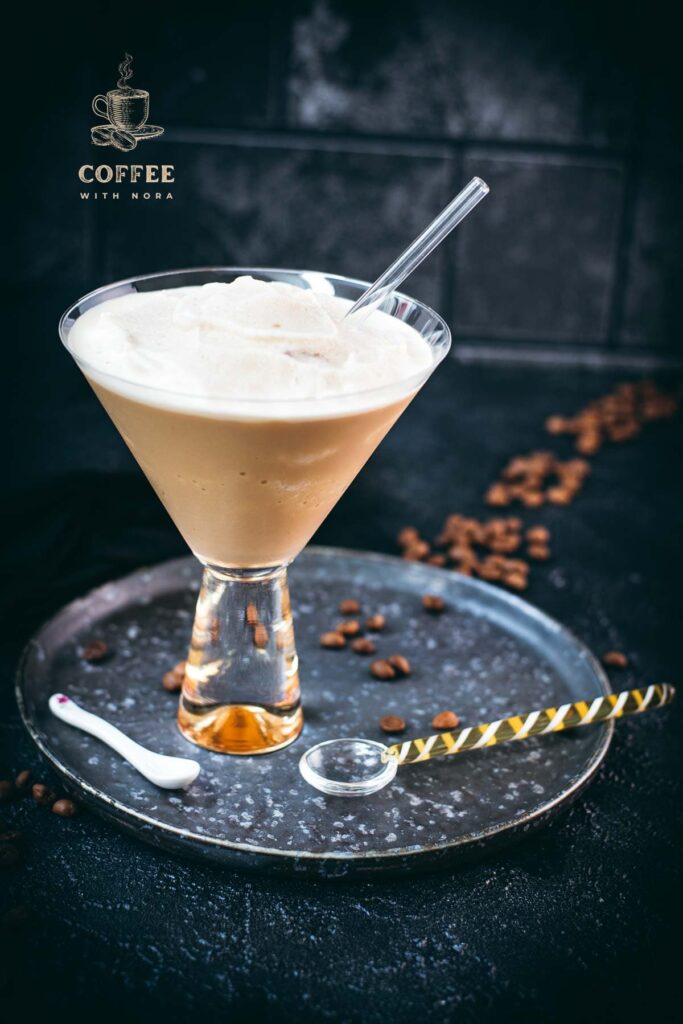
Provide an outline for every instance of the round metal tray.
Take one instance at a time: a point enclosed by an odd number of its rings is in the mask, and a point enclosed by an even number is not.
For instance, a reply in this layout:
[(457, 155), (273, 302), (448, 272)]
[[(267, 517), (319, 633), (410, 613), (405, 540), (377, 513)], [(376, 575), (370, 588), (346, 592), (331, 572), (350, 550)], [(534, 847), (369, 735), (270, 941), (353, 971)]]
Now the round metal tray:
[[(386, 740), (378, 726), (379, 717), (394, 712), (408, 721), (405, 737), (429, 734), (434, 713), (453, 708), (465, 725), (609, 692), (608, 680), (589, 651), (563, 627), (517, 597), (459, 574), (382, 555), (309, 547), (291, 567), (290, 576), (306, 723), (302, 737), (288, 748), (266, 756), (236, 758), (203, 751), (183, 739), (175, 725), (176, 698), (161, 689), (162, 674), (185, 656), (200, 577), (199, 565), (191, 558), (168, 562), (101, 587), (64, 608), (38, 632), (25, 649), (18, 677), (18, 700), (23, 719), (35, 742), (81, 801), (141, 839), (165, 849), (234, 866), (333, 877), (426, 869), (474, 856), (530, 831), (575, 798), (597, 770), (609, 746), (613, 723), (401, 768), (391, 786), (363, 800), (327, 797), (309, 787), (298, 774), (298, 762), (304, 748), (329, 738), (356, 735)], [(198, 758), (203, 770), (188, 791), (160, 791), (100, 742), (50, 716), (48, 695), (61, 690), (154, 750)], [(317, 639), (339, 619), (339, 601), (357, 597), (365, 613), (382, 612), (388, 628), (377, 637), (378, 657), (402, 652), (414, 665), (411, 677), (387, 684), (369, 676), (369, 660), (350, 652), (321, 650)], [(79, 646), (94, 638), (104, 639), (114, 653), (101, 665), (86, 664), (79, 656)], [(430, 616), (421, 607), (422, 594), (442, 593), (448, 608), (442, 616)]]

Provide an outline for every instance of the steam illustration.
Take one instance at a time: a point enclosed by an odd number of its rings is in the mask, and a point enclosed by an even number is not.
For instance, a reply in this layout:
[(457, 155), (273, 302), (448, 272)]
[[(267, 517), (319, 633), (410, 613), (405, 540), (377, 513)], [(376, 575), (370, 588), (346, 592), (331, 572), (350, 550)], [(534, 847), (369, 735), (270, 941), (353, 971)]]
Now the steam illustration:
[(118, 71), (120, 77), (117, 82), (117, 88), (127, 90), (127, 91), (133, 88), (127, 84), (130, 79), (133, 76), (132, 65), (133, 58), (130, 54), (126, 53), (123, 61), (119, 64)]

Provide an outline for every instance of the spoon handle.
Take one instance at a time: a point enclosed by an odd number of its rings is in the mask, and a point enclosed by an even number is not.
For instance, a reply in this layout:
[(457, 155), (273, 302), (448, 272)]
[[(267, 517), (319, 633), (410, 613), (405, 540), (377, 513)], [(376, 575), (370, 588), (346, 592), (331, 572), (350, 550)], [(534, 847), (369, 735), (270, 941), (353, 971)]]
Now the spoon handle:
[(388, 746), (381, 756), (383, 761), (394, 759), (400, 764), (410, 764), (428, 760), (435, 757), (451, 755), (500, 743), (596, 723), (661, 707), (674, 699), (675, 689), (670, 684), (662, 683), (596, 698), (590, 701), (580, 701), (512, 716), (496, 721), (465, 728), (455, 732), (445, 732)]
[(50, 710), (57, 717), (68, 724), (94, 736), (106, 744), (118, 753), (145, 777), (160, 787), (172, 789), (184, 787), (194, 780), (199, 772), (200, 765), (193, 760), (160, 754), (150, 750), (134, 741), (109, 722), (85, 710), (64, 694), (53, 694), (49, 701)]

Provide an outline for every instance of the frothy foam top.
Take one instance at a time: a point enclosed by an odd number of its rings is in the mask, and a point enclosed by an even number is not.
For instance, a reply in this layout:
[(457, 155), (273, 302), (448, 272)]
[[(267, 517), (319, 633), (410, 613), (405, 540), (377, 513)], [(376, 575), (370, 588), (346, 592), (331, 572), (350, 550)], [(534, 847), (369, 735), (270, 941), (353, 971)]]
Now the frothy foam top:
[(130, 294), (105, 301), (80, 316), (72, 328), (67, 342), (76, 359), (82, 359), (91, 369), (120, 379), (118, 385), (110, 379), (101, 382), (125, 392), (126, 384), (159, 388), (154, 401), (166, 404), (160, 392), (176, 393), (172, 404), (178, 407), (178, 395), (189, 396), (191, 408), (199, 408), (201, 399), (292, 401), (298, 399), (326, 399), (367, 391), (400, 382), (429, 371), (434, 361), (432, 350), (418, 332), (393, 316), (377, 311), (364, 318), (342, 319), (350, 305), (348, 300), (278, 282), (264, 282), (245, 275), (228, 284), (222, 283)]

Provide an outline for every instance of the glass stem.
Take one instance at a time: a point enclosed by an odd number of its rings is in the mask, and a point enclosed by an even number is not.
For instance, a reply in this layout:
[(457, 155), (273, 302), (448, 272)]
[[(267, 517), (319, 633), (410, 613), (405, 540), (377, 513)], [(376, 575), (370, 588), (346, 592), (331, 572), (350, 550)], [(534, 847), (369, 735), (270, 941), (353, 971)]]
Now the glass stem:
[(263, 753), (281, 748), (294, 740), (303, 727), (298, 674), (298, 659), (295, 647), (286, 567), (244, 570), (223, 568), (206, 564), (197, 605), (178, 716), (179, 727), (186, 737), (200, 746), (225, 753), (240, 754)]

